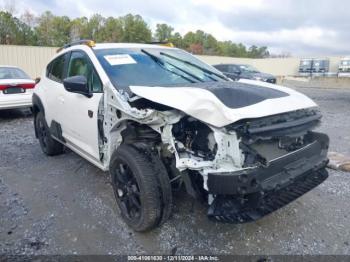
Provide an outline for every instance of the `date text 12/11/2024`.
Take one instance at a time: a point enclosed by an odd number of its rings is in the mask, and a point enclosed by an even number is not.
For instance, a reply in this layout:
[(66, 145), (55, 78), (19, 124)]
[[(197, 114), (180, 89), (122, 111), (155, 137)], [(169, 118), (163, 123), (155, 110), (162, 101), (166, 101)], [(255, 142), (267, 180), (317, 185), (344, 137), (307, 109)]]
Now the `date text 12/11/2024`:
[(194, 256), (174, 255), (164, 255), (166, 256), (158, 255), (142, 255), (138, 256), (128, 256), (128, 261), (220, 261), (220, 260), (218, 256), (200, 255)]

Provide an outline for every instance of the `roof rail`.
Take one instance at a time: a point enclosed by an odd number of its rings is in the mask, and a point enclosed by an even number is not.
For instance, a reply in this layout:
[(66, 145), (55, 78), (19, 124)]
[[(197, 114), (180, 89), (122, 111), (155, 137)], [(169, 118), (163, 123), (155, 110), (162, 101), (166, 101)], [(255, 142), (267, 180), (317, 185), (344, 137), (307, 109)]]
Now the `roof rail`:
[(92, 40), (86, 39), (82, 39), (84, 40), (80, 40), (76, 41), (66, 44), (62, 47), (56, 50), (57, 53), (66, 48), (77, 45), (86, 45), (90, 47), (94, 47), (95, 46), (95, 42)]
[(171, 42), (167, 41), (152, 41), (154, 42), (149, 42), (149, 44), (159, 45), (164, 46), (170, 47), (174, 47), (174, 46)]

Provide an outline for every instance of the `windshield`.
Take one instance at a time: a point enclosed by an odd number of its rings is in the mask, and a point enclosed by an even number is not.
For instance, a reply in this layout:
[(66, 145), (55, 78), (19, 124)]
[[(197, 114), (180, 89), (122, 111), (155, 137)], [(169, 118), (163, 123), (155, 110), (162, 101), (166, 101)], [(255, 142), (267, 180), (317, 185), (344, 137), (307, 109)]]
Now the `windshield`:
[(313, 66), (316, 67), (322, 67), (326, 66), (326, 63), (328, 63), (324, 60), (314, 60), (313, 62)]
[(310, 60), (303, 60), (302, 62), (301, 60), (301, 65), (304, 66), (310, 66), (312, 61)]
[(25, 72), (18, 68), (6, 67), (0, 67), (0, 79), (30, 79), (30, 78)]
[(254, 73), (259, 73), (259, 71), (257, 69), (250, 65), (239, 65), (239, 66), (241, 70), (241, 71), (245, 72)]
[(350, 65), (350, 60), (342, 60), (341, 63), (341, 65), (348, 66), (346, 65)]
[(122, 88), (133, 86), (166, 86), (177, 85), (200, 82), (223, 81), (229, 81), (222, 74), (214, 68), (208, 65), (186, 52), (178, 49), (156, 48), (114, 48), (110, 49), (100, 49), (94, 50), (99, 61), (115, 87)]

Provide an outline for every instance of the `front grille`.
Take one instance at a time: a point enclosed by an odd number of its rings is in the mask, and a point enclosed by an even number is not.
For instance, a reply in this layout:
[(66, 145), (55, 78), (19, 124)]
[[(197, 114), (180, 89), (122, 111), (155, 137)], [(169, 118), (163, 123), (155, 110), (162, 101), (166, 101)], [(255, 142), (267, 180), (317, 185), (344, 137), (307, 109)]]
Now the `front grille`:
[(262, 194), (253, 194), (245, 197), (244, 201), (236, 196), (218, 195), (209, 208), (208, 213), (208, 217), (213, 220), (229, 223), (242, 223), (251, 222), (259, 219), (288, 204), (303, 195), (317, 186), (327, 179), (328, 173), (324, 168), (307, 174), (288, 186), (282, 189), (269, 191)]

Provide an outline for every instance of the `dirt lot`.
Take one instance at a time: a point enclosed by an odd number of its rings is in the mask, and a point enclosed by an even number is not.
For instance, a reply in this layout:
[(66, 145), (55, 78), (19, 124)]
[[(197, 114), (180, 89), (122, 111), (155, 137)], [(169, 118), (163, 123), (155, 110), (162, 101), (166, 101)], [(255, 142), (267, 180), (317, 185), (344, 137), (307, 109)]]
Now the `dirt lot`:
[[(208, 221), (205, 208), (199, 203), (193, 201), (182, 192), (176, 194), (173, 216), (164, 226), (149, 233), (142, 234), (131, 231), (121, 220), (113, 195), (108, 176), (72, 152), (56, 157), (48, 157), (43, 154), (34, 135), (31, 115), (25, 111), (0, 111), (0, 254), (133, 254), (137, 253), (178, 254), (350, 254), (350, 174), (331, 170), (329, 179), (320, 186), (286, 207), (254, 223), (239, 225), (221, 224)], [(350, 90), (303, 88), (299, 90), (314, 98), (321, 107), (324, 115), (323, 124), (320, 129), (328, 133), (331, 139), (331, 150), (350, 155)]]

